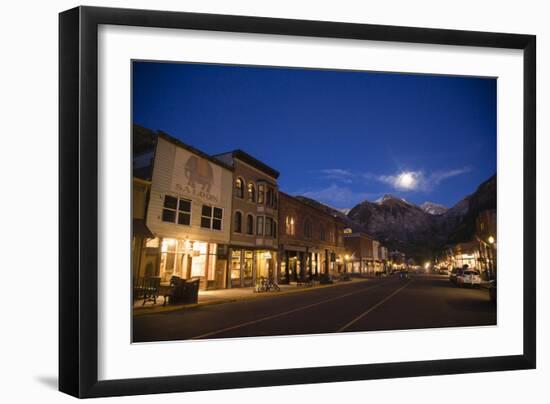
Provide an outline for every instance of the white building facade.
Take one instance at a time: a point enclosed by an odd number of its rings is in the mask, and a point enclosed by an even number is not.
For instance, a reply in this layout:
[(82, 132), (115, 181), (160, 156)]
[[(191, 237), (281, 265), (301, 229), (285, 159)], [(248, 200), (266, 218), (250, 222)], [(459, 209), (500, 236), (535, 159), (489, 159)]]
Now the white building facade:
[(199, 278), (201, 289), (223, 288), (226, 284), (228, 265), (227, 248), (230, 238), (232, 181), (233, 177), (232, 168), (189, 146), (164, 134), (159, 133), (153, 163), (150, 196), (146, 219), (147, 226), (156, 237), (148, 241), (147, 247), (156, 251), (156, 259), (152, 259), (156, 274), (161, 277), (161, 282), (168, 282), (173, 275), (184, 279)]

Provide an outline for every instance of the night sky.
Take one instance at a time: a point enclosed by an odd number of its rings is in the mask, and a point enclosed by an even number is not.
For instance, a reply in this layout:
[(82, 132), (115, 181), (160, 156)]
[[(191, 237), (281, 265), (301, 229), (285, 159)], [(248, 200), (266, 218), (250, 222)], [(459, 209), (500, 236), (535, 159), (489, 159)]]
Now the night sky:
[(476, 189), (478, 185), (496, 172), (496, 79), (342, 71), (215, 65), (133, 62), (133, 122), (149, 128), (162, 130), (209, 154), (215, 154), (236, 149), (242, 149), (280, 172), (279, 187), (287, 193), (305, 195), (338, 208), (349, 208), (366, 199), (375, 200), (385, 194), (392, 194), (418, 204), (428, 201), (451, 206)]

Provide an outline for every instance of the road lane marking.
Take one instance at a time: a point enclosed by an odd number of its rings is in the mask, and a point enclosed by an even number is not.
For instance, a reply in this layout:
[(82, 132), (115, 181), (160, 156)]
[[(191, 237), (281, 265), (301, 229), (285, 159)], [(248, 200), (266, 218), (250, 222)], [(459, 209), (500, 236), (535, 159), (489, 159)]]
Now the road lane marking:
[(358, 321), (363, 318), (378, 307), (387, 301), (406, 287), (414, 281), (412, 280), (408, 282), (403, 286), (396, 290), (385, 298), (361, 314), (337, 330), (337, 332), (342, 332)]
[(198, 336), (192, 337), (189, 339), (201, 339), (207, 337), (236, 329), (261, 322), (269, 320), (290, 314), (333, 301), (344, 298), (345, 297), (364, 292), (372, 288), (377, 287), (390, 282), (389, 280), (385, 282), (381, 282), (363, 289), (338, 296), (318, 302), (303, 306), (287, 311), (262, 318), (242, 323), (232, 326), (202, 334)]

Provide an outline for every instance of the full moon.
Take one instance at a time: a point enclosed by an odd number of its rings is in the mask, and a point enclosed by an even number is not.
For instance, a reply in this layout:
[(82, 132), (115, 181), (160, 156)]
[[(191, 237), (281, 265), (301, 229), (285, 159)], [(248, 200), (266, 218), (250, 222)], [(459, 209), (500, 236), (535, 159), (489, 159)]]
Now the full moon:
[(400, 174), (397, 180), (397, 184), (399, 188), (408, 190), (411, 189), (415, 188), (416, 184), (416, 177), (414, 173), (410, 172), (405, 172)]

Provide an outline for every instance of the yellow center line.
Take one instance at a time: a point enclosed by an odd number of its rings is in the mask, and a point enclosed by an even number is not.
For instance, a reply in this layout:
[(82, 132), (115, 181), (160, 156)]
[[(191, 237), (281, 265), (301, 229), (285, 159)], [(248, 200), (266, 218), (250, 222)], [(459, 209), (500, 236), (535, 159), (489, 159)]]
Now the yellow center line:
[(297, 308), (258, 319), (242, 323), (232, 326), (210, 332), (196, 336), (189, 339), (201, 339), (207, 337), (236, 329), (261, 322), (269, 320), (290, 314), (333, 301), (337, 300), (356, 294), (364, 292), (372, 288), (380, 286), (389, 282), (390, 281), (385, 281), (387, 282), (382, 282), (357, 291), (355, 291), (318, 302), (303, 306)]
[(349, 322), (337, 330), (337, 332), (342, 332), (358, 321), (363, 318), (377, 308), (387, 301), (406, 287), (414, 281), (412, 280), (411, 280), (398, 289), (393, 292), (385, 298)]

